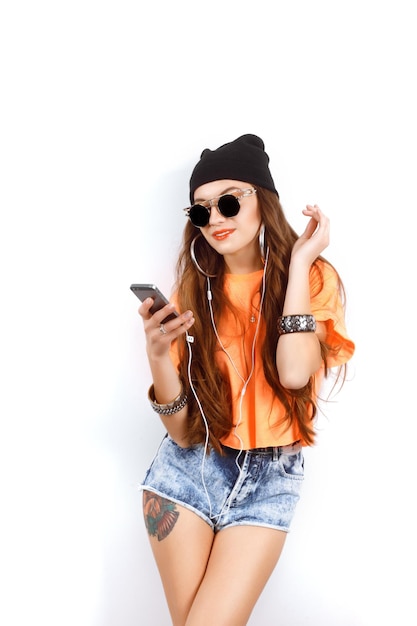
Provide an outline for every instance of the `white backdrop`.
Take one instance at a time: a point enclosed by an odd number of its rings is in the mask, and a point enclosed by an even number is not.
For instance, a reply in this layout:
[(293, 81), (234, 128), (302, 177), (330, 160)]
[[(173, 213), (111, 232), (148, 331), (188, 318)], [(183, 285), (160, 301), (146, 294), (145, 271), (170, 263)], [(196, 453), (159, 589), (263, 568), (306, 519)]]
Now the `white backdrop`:
[(417, 50), (411, 1), (226, 2), (161, 2), (75, 0), (71, 2), (6, 0), (0, 7), (1, 295), (1, 457), (1, 623), (7, 626), (34, 624), (68, 626), (167, 626), (170, 622), (144, 527), (137, 488), (164, 432), (145, 398), (150, 379), (136, 297), (128, 290), (131, 282), (155, 282), (168, 295), (184, 220), (181, 209), (188, 203), (188, 177), (204, 146), (213, 148), (248, 131), (263, 137), (285, 211), (298, 233), (305, 225), (301, 210), (307, 202), (319, 204), (332, 220), (332, 242), (325, 254), (342, 273), (348, 296), (348, 328), (358, 347), (344, 388), (320, 419), (319, 445), (306, 451), (305, 489), (281, 560), (249, 622), (253, 626), (266, 623), (287, 626), (415, 626), (415, 467), (412, 459), (415, 430), (415, 292), (416, 128), (415, 62)]

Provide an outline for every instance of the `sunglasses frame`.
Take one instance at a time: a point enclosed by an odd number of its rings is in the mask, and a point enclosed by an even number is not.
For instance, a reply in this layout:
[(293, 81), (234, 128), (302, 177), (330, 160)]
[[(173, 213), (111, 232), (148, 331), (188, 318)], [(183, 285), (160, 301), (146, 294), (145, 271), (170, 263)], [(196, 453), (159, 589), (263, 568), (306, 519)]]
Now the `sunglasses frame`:
[(239, 213), (240, 207), (240, 199), (246, 197), (256, 194), (257, 190), (253, 187), (240, 190), (242, 189), (238, 189), (222, 194), (219, 196), (205, 201), (200, 203), (196, 203), (191, 206), (184, 209), (185, 215), (191, 220), (190, 216), (190, 212), (194, 206), (198, 206), (203, 207), (207, 212), (207, 221), (205, 225), (199, 226), (192, 224), (198, 228), (202, 228), (208, 225), (210, 217), (212, 207), (216, 206), (217, 210), (225, 217), (229, 217), (224, 215), (219, 207), (219, 201), (224, 197), (229, 196), (233, 196), (238, 200), (239, 206), (238, 210), (233, 217)]

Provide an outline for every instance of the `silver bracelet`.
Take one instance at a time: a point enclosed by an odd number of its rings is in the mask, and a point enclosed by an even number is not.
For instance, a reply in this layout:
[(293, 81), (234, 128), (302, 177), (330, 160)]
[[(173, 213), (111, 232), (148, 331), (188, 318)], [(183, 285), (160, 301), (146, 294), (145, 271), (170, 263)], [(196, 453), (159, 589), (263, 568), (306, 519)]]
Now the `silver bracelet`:
[(154, 385), (151, 385), (148, 392), (148, 398), (150, 402), (152, 409), (157, 413), (161, 415), (172, 415), (182, 410), (186, 406), (188, 399), (186, 394), (182, 388), (179, 395), (171, 402), (167, 404), (160, 404), (156, 402), (155, 398), (154, 389)]
[(310, 314), (303, 314), (299, 315), (294, 315), (280, 316), (277, 321), (277, 327), (279, 335), (298, 332), (315, 332), (316, 328), (316, 321), (314, 316)]

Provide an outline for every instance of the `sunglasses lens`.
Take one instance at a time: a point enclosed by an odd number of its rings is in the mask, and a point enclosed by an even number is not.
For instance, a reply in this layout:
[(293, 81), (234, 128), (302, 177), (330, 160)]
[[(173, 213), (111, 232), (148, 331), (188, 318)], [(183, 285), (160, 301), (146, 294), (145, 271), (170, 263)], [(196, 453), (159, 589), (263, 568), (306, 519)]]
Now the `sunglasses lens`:
[(210, 213), (208, 209), (202, 205), (196, 204), (191, 207), (189, 211), (189, 216), (190, 220), (194, 226), (200, 227), (204, 227), (209, 223), (209, 219)]
[(240, 209), (239, 199), (229, 193), (220, 197), (218, 201), (218, 207), (221, 214), (225, 217), (233, 217), (237, 215)]

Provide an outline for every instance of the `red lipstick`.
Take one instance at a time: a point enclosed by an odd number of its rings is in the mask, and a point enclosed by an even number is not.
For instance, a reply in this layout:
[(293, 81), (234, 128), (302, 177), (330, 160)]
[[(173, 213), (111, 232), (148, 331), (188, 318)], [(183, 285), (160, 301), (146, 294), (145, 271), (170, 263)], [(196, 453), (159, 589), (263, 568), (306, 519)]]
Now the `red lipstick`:
[(213, 238), (219, 241), (226, 239), (229, 236), (233, 233), (235, 229), (220, 229), (222, 230), (217, 230), (212, 234)]

